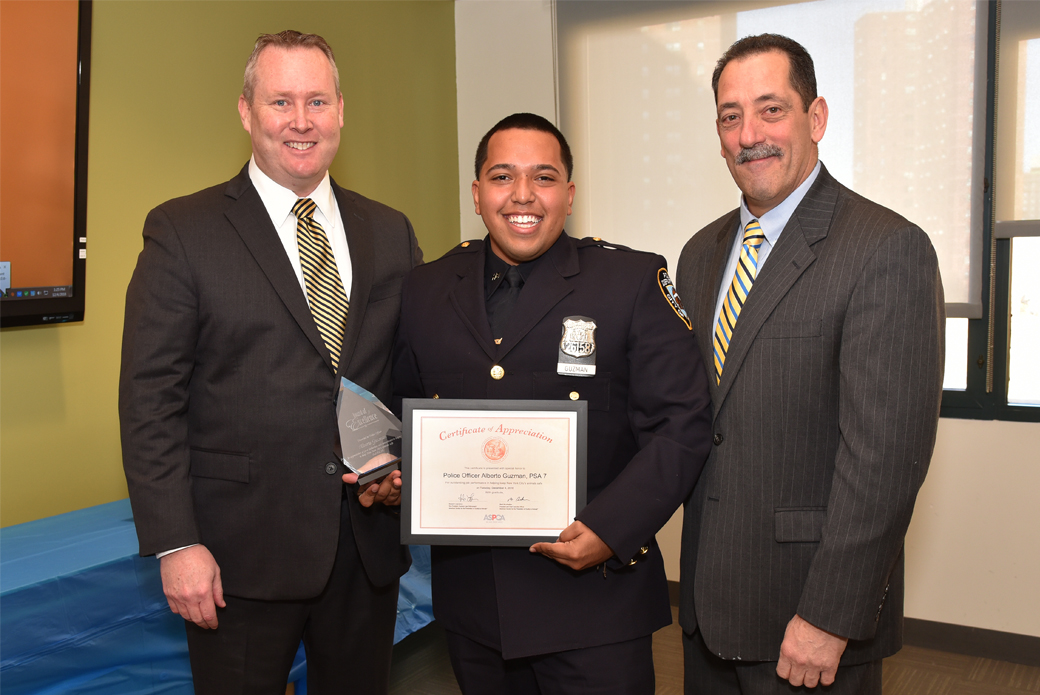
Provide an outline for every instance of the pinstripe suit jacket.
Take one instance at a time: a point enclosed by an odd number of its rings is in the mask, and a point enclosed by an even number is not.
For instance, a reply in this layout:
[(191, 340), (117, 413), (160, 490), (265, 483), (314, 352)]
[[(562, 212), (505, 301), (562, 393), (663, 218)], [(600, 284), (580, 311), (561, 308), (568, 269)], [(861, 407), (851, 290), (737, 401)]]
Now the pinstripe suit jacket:
[[(935, 251), (924, 232), (900, 216), (844, 188), (823, 169), (783, 231), (759, 275), (737, 322), (720, 383), (710, 378), (715, 446), (685, 511), (682, 546), (680, 623), (688, 634), (698, 627), (712, 652), (726, 659), (776, 661), (788, 621), (797, 613), (812, 624), (850, 639), (841, 663), (860, 663), (893, 654), (901, 645), (903, 589), (903, 539), (933, 450), (941, 395), (944, 354), (944, 299)], [(733, 211), (700, 230), (684, 247), (678, 267), (678, 287), (691, 313), (704, 363), (712, 364), (713, 314), (719, 290), (732, 279), (721, 277), (739, 226), (739, 211)]]

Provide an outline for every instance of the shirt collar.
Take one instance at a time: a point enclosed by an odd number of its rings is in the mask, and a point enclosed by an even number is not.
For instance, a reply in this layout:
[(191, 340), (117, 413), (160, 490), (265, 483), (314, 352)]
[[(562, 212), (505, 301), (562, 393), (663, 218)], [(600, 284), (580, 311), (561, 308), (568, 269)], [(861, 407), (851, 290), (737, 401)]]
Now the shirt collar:
[[(263, 172), (251, 157), (248, 168), (249, 176), (276, 228), (280, 226), (291, 213), (292, 209), (299, 198), (294, 192), (277, 183)], [(312, 193), (308, 196), (314, 203), (328, 221), (336, 219), (332, 214), (335, 203), (334, 195), (331, 188), (330, 177), (327, 171), (325, 175)]]
[(758, 219), (770, 248), (775, 244), (796, 209), (816, 179), (821, 169), (821, 163), (819, 159), (809, 176), (783, 201), (760, 217), (756, 218), (748, 209), (743, 194), (741, 198), (740, 213), (741, 227), (742, 231), (751, 220)]
[[(485, 258), (484, 275), (486, 298), (490, 298), (502, 283), (510, 265), (495, 254), (491, 247), (490, 240), (490, 234), (484, 238), (485, 250)], [(548, 252), (530, 261), (521, 263), (516, 267), (526, 283), (535, 267)]]

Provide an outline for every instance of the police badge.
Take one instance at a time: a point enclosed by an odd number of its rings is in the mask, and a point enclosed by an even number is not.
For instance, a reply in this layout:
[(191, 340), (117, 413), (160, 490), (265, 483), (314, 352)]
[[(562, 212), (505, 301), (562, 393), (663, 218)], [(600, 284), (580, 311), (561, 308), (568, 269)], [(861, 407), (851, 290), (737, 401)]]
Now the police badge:
[(572, 316), (563, 318), (562, 335), (560, 345), (558, 363), (558, 374), (563, 375), (585, 377), (593, 377), (596, 372), (596, 353), (595, 334), (596, 324), (594, 320), (583, 316)]

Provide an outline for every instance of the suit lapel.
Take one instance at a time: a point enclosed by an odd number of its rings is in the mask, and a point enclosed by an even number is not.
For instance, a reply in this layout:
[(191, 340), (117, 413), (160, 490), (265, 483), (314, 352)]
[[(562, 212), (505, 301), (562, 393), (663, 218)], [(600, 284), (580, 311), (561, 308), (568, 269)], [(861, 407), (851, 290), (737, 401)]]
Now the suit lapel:
[(713, 394), (716, 414), (718, 413), (758, 333), (777, 305), (817, 257), (810, 246), (826, 236), (837, 200), (838, 184), (822, 166), (817, 179), (791, 217), (756, 280), (738, 319), (727, 354), (721, 381)]
[(579, 265), (576, 244), (564, 231), (558, 240), (546, 253), (546, 258), (536, 266), (524, 287), (531, 290), (521, 291), (512, 316), (504, 332), (502, 343), (498, 352), (498, 360), (502, 359), (543, 319), (545, 315), (565, 297), (573, 291), (567, 278), (577, 274), (579, 270)]
[(287, 308), (310, 341), (331, 367), (330, 356), (312, 316), (303, 291), (282, 244), (258, 193), (249, 180), (247, 166), (227, 186), (225, 193), (235, 200), (225, 214)]
[(736, 211), (723, 222), (716, 235), (714, 249), (709, 263), (699, 275), (700, 284), (695, 295), (699, 298), (694, 309), (694, 331), (705, 331), (704, 338), (698, 341), (701, 348), (703, 362), (709, 374), (710, 391), (714, 403), (718, 388), (714, 375), (713, 339), (715, 327), (715, 308), (724, 272), (739, 224), (739, 211)]
[(370, 223), (360, 213), (349, 192), (332, 182), (333, 191), (340, 209), (341, 220), (347, 240), (351, 263), (352, 280), (349, 299), (349, 309), (345, 328), (338, 373), (345, 374), (355, 350), (359, 337), (373, 282), (374, 252)]
[(496, 360), (497, 348), (494, 344), (487, 317), (483, 278), (485, 255), (489, 250), (489, 245), (485, 243), (482, 250), (471, 255), (471, 261), (459, 275), (459, 280), (449, 295), (452, 305), (462, 321), (478, 344), (491, 360)]

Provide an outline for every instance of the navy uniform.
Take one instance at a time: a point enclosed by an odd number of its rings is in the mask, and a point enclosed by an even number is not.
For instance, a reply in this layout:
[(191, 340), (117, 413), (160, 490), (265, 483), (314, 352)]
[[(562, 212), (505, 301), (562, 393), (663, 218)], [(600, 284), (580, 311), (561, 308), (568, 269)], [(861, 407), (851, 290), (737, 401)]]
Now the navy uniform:
[[(588, 404), (588, 505), (577, 516), (617, 554), (605, 565), (577, 572), (525, 548), (434, 547), (433, 556), (434, 616), (449, 634), (500, 652), (506, 661), (643, 639), (671, 622), (665, 570), (654, 536), (692, 490), (710, 448), (710, 408), (706, 376), (690, 324), (669, 280), (663, 256), (612, 246), (598, 239), (572, 239), (564, 232), (544, 255), (520, 266), (525, 281), (499, 337), (491, 333), (485, 279), (489, 250), (487, 240), (464, 242), (437, 261), (415, 268), (404, 281), (400, 327), (394, 354), (394, 401), (408, 397), (587, 400)], [(579, 316), (595, 321), (595, 376), (561, 376), (557, 369), (564, 318)], [(638, 692), (621, 683), (618, 692)]]

